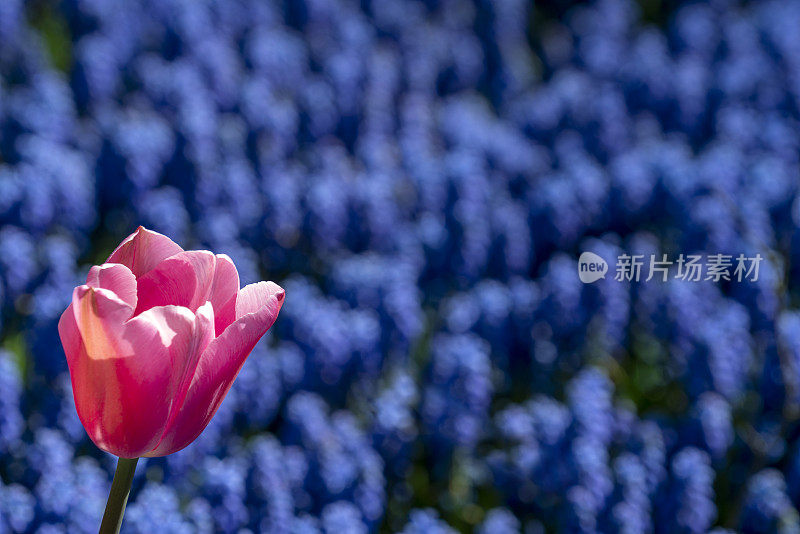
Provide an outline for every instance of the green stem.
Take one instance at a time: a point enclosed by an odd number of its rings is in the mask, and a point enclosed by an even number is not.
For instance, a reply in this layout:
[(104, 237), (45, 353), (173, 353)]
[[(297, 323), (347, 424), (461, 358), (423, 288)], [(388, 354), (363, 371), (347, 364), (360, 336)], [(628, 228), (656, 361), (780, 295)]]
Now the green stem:
[(138, 459), (138, 458), (129, 459), (123, 458), (119, 458), (104, 514), (100, 528), (99, 534), (118, 534), (120, 530)]

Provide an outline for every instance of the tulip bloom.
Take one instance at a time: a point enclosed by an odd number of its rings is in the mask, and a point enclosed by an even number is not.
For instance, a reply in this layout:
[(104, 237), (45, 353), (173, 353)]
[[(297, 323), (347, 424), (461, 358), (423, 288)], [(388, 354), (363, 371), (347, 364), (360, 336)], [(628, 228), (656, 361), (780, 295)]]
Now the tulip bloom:
[(166, 236), (141, 228), (123, 241), (103, 265), (91, 267), (85, 284), (74, 288), (71, 304), (61, 316), (58, 327), (68, 363), (78, 415), (89, 436), (99, 448), (123, 458), (163, 456), (181, 450), (197, 438), (213, 417), (253, 347), (274, 323), (284, 300), (284, 290), (272, 282), (259, 282), (240, 289), (237, 271), (229, 256), (203, 251), (185, 251)]

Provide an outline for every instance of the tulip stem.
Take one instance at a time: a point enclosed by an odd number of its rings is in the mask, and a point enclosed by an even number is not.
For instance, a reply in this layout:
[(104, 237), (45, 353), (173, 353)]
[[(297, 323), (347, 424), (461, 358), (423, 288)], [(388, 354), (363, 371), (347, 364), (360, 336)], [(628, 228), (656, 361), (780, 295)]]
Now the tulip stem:
[(139, 458), (128, 459), (119, 457), (104, 514), (100, 528), (99, 534), (118, 534), (120, 530), (138, 459)]

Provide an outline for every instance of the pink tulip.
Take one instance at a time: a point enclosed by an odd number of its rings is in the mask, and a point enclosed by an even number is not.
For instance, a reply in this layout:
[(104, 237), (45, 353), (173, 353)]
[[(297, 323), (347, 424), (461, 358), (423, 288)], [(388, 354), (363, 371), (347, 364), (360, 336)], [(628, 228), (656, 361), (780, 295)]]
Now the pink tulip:
[(71, 304), (61, 316), (58, 327), (68, 363), (78, 415), (89, 436), (98, 447), (120, 457), (162, 456), (181, 450), (197, 438), (210, 421), (229, 390), (247, 356), (276, 319), (284, 299), (284, 290), (273, 282), (259, 282), (240, 289), (237, 271), (229, 256), (203, 251), (186, 251), (165, 236), (141, 227), (123, 241), (103, 265), (91, 267), (85, 284), (74, 288)]

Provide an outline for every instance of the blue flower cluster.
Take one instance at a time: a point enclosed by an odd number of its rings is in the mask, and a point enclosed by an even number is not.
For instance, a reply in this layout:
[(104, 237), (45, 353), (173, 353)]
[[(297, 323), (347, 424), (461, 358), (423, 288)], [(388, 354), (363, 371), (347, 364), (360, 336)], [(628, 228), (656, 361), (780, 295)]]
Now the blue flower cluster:
[[(410, 533), (629, 532), (800, 532), (800, 54), (800, 1), (686, 3), (665, 14), (631, 0), (597, 0), (581, 6), (522, 0), (202, 0), (3, 0), (0, 7), (0, 532), (95, 532), (100, 520), (115, 460), (92, 446), (78, 420), (55, 324), (90, 264), (99, 263), (138, 223), (167, 234), (187, 248), (206, 248), (231, 255), (244, 283), (271, 278), (286, 288), (287, 299), (272, 333), (257, 346), (210, 426), (190, 447), (169, 457), (140, 460), (124, 532)], [(757, 281), (654, 279), (579, 281), (577, 257), (590, 250), (610, 262), (623, 254), (762, 255)]]

